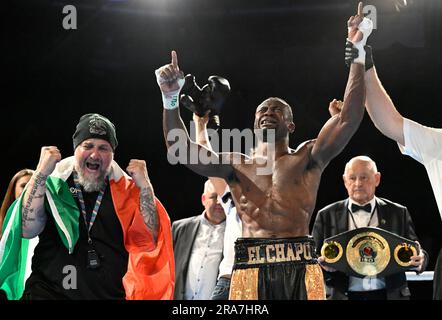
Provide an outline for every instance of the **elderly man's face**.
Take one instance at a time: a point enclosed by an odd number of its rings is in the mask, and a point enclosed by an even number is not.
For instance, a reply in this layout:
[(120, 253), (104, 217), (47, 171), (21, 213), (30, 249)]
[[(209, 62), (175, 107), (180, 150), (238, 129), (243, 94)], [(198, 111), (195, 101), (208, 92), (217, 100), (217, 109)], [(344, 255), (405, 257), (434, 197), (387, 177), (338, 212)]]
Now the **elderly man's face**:
[(364, 204), (370, 201), (374, 197), (376, 188), (380, 182), (380, 173), (374, 171), (373, 167), (369, 161), (354, 160), (348, 167), (343, 177), (345, 186), (348, 192), (349, 197), (354, 201), (360, 204)]
[(110, 168), (110, 165), (113, 159), (113, 151), (109, 142), (101, 139), (86, 139), (75, 150), (75, 168), (78, 174), (80, 183), (86, 192), (98, 191), (103, 184), (106, 176)]

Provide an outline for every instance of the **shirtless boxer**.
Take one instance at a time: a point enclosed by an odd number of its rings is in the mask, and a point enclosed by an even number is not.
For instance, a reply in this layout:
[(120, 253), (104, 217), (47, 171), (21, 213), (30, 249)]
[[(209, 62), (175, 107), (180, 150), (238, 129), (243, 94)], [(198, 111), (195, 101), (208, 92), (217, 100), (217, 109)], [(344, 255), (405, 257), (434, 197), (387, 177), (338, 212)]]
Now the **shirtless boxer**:
[[(187, 151), (186, 161), (180, 161), (196, 173), (208, 177), (221, 177), (228, 183), (243, 227), (242, 236), (235, 244), (235, 263), (231, 282), (230, 299), (324, 299), (325, 295), (322, 272), (317, 262), (313, 240), (309, 235), (309, 222), (315, 206), (316, 198), (322, 172), (333, 158), (341, 152), (357, 129), (363, 117), (365, 96), (364, 75), (364, 59), (355, 59), (351, 66), (341, 110), (335, 110), (340, 104), (334, 99), (329, 107), (334, 115), (325, 123), (317, 138), (303, 143), (295, 150), (289, 149), (289, 134), (294, 132), (295, 127), (291, 107), (281, 98), (268, 98), (257, 107), (255, 115), (254, 128), (266, 131), (273, 129), (275, 139), (272, 143), (260, 138), (252, 157), (241, 154), (241, 162), (235, 161), (237, 153), (217, 153), (191, 141), (179, 113), (178, 99), (183, 80), (183, 75), (178, 66), (177, 52), (172, 51), (172, 62), (156, 70), (157, 81), (163, 94), (163, 120), (164, 132), (168, 148)], [(362, 16), (362, 4), (360, 2), (357, 15), (350, 18), (348, 22), (348, 39), (355, 43), (364, 42), (371, 31), (369, 23)], [(265, 166), (261, 160), (266, 158), (270, 149), (274, 150), (273, 155), (273, 171), (267, 174), (259, 174), (259, 169)], [(189, 154), (205, 152), (207, 156), (218, 160), (204, 165), (200, 160), (195, 164), (190, 163)], [(174, 128), (186, 133), (187, 139), (168, 141), (168, 134)], [(176, 148), (176, 144), (180, 144), (180, 148)]]

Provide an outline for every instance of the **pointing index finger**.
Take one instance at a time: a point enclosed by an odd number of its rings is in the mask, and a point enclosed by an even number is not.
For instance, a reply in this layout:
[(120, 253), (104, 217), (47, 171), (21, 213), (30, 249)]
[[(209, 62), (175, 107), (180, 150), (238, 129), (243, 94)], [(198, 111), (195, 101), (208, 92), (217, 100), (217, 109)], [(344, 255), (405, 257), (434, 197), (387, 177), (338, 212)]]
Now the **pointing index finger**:
[(171, 52), (171, 56), (172, 62), (171, 62), (174, 68), (178, 68), (178, 60), (176, 52), (174, 50)]
[(363, 3), (361, 2), (359, 2), (358, 7), (358, 13), (356, 13), (360, 16), (364, 15), (363, 14)]

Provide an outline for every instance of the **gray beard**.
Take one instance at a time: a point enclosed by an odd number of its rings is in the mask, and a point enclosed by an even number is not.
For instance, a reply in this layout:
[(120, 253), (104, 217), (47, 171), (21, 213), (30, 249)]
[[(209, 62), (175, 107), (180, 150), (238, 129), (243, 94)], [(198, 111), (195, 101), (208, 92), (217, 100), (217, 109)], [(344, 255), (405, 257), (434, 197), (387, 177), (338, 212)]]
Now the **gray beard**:
[(87, 192), (98, 192), (103, 187), (105, 183), (105, 179), (108, 174), (109, 170), (105, 170), (107, 171), (101, 173), (96, 179), (92, 179), (84, 176), (82, 172), (79, 168), (75, 168), (76, 171), (78, 176), (78, 181), (81, 186), (82, 186), (84, 191)]

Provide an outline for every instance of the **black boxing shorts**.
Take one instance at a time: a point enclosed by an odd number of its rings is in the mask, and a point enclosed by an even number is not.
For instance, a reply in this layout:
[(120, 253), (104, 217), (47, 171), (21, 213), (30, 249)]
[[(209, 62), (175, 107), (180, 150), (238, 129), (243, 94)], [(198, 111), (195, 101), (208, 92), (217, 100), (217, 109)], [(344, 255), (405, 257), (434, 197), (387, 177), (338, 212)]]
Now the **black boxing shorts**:
[(238, 238), (235, 244), (235, 256), (229, 296), (229, 300), (325, 300), (325, 288), (322, 270), (318, 263), (313, 238), (307, 237), (277, 238)]

